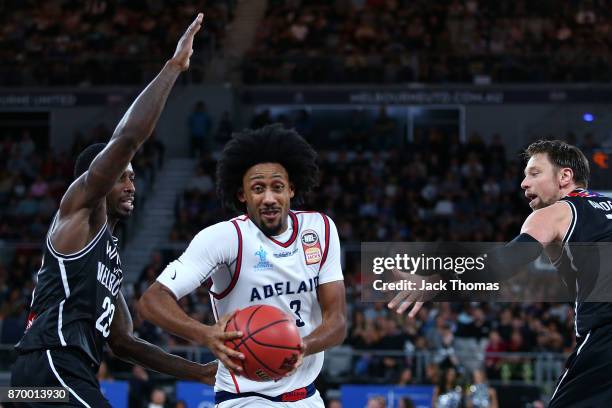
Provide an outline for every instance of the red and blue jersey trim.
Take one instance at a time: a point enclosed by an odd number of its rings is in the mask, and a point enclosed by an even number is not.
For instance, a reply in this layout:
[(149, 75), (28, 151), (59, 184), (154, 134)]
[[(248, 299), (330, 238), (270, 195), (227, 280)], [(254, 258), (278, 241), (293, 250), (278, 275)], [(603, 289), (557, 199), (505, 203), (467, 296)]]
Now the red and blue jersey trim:
[(571, 192), (566, 196), (568, 197), (602, 197), (603, 195), (599, 193), (592, 191), (582, 189), (580, 190), (575, 190)]

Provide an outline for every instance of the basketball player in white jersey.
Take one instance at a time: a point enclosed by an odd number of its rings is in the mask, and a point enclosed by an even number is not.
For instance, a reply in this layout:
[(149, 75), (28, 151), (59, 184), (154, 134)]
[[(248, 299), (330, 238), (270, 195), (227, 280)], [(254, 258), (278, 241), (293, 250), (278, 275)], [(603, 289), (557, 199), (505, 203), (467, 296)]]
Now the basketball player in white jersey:
[[(323, 350), (342, 343), (346, 335), (345, 292), (340, 262), (340, 244), (335, 224), (323, 213), (290, 210), (291, 202), (299, 201), (316, 186), (319, 174), (315, 150), (293, 130), (287, 130), (278, 124), (255, 130), (246, 130), (237, 134), (225, 147), (217, 165), (217, 191), (224, 205), (247, 214), (206, 228), (196, 235), (185, 252), (167, 267), (140, 299), (140, 309), (144, 317), (169, 332), (208, 347), (220, 360), (215, 385), (217, 407), (324, 407), (323, 401), (313, 385), (323, 365)], [(224, 333), (225, 327), (234, 310), (261, 304), (276, 306), (293, 317), (303, 339), (303, 357), (297, 360), (291, 373), (277, 382), (254, 382), (240, 375), (242, 368), (230, 358), (245, 358), (242, 354), (223, 346), (224, 339), (240, 332)], [(179, 307), (177, 300), (195, 290), (202, 285), (209, 285), (217, 325), (207, 326), (191, 318)]]

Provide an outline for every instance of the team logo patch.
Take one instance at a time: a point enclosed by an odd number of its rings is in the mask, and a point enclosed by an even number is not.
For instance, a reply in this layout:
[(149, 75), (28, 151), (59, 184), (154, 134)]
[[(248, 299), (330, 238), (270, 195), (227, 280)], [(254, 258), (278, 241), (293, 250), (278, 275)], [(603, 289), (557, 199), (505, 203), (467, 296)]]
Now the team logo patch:
[(262, 248), (264, 247), (260, 246), (259, 250), (255, 252), (255, 255), (259, 257), (259, 262), (255, 265), (255, 269), (272, 269), (273, 265), (269, 262), (267, 260), (267, 252)]
[(301, 236), (301, 240), (304, 253), (305, 259), (307, 265), (312, 265), (320, 262), (322, 257), (322, 253), (319, 238), (316, 232), (312, 230), (305, 230)]

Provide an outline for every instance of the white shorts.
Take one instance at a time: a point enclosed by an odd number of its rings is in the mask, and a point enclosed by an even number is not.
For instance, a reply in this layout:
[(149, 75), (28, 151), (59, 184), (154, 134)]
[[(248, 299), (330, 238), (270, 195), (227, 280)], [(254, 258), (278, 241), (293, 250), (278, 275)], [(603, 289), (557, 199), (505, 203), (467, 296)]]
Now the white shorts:
[(317, 389), (317, 391), (313, 395), (305, 399), (293, 402), (275, 402), (259, 397), (248, 397), (238, 398), (222, 402), (222, 403), (215, 405), (216, 408), (265, 408), (269, 407), (278, 408), (284, 407), (285, 408), (325, 408), (324, 403)]

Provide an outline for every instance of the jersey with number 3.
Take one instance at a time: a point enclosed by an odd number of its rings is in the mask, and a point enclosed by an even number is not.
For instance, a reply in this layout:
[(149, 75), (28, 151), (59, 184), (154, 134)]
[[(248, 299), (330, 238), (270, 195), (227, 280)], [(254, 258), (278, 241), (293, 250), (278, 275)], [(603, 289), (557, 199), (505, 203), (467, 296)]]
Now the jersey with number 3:
[[(327, 215), (316, 212), (297, 212), (289, 212), (288, 229), (279, 236), (267, 237), (246, 215), (208, 227), (196, 235), (183, 255), (169, 265), (157, 280), (169, 288), (179, 298), (189, 293), (204, 284), (210, 285), (211, 300), (216, 318), (240, 309), (254, 305), (270, 305), (280, 308), (293, 318), (302, 338), (310, 333), (323, 322), (317, 295), (317, 286), (343, 279), (340, 262), (340, 246), (336, 227)], [(274, 396), (303, 387), (314, 381), (320, 372), (323, 362), (323, 352), (305, 357), (303, 364), (295, 374), (275, 382), (257, 382), (233, 375), (222, 365), (218, 368), (215, 389), (235, 393), (254, 392)]]
[(97, 367), (100, 363), (104, 345), (108, 337), (115, 310), (115, 305), (121, 286), (123, 275), (116, 241), (106, 223), (87, 246), (74, 254), (62, 254), (53, 247), (50, 237), (55, 225), (55, 218), (47, 237), (41, 267), (37, 275), (37, 282), (34, 292), (24, 335), (16, 346), (19, 352), (41, 349), (68, 347), (80, 349)]

